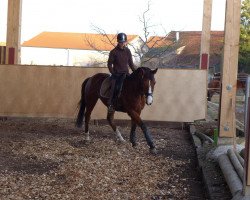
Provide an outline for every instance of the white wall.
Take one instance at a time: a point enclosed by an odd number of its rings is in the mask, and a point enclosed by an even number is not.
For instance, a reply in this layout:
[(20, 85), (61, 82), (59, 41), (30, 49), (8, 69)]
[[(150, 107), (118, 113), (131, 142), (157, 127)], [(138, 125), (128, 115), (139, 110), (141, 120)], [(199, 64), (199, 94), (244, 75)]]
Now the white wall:
[[(140, 56), (135, 52), (138, 51), (136, 52), (140, 51), (142, 45), (143, 47), (144, 43), (143, 40), (139, 37), (137, 37), (137, 38), (130, 42), (129, 49), (130, 49), (133, 56), (134, 64), (138, 66), (140, 66), (141, 61), (140, 58)], [(148, 51), (148, 47), (146, 46), (144, 46), (143, 51), (142, 53), (146, 53)]]
[[(27, 47), (21, 47), (21, 64), (28, 65), (53, 65), (76, 66), (103, 66), (101, 67), (107, 66), (107, 62), (109, 53), (108, 51), (101, 53), (97, 51), (86, 50), (64, 49), (47, 48)], [(131, 52), (134, 57), (133, 58), (135, 65), (140, 66), (140, 58), (135, 54), (135, 50), (129, 45)], [(143, 41), (139, 37), (130, 43), (136, 48), (139, 48)]]
[(21, 64), (44, 65), (54, 65), (75, 66), (89, 66), (94, 64), (98, 62), (99, 63), (104, 63), (103, 66), (106, 66), (107, 59), (108, 57), (108, 52), (106, 56), (98, 52), (94, 51), (81, 50), (65, 49), (44, 48), (28, 47), (22, 47), (21, 50)]
[(60, 49), (42, 48), (26, 47), (22, 47), (21, 50), (21, 64), (44, 65), (66, 65), (67, 63), (67, 50), (65, 49)]
[[(48, 48), (26, 47), (22, 47), (21, 50), (21, 64), (26, 65), (53, 65), (76, 66), (98, 66), (103, 67), (107, 66), (107, 62), (109, 53), (108, 51), (104, 52), (104, 54), (96, 51), (81, 50), (71, 49), (58, 49)], [(134, 59), (135, 64), (139, 66), (140, 60), (137, 56)], [(131, 53), (134, 54), (134, 50), (130, 47)]]

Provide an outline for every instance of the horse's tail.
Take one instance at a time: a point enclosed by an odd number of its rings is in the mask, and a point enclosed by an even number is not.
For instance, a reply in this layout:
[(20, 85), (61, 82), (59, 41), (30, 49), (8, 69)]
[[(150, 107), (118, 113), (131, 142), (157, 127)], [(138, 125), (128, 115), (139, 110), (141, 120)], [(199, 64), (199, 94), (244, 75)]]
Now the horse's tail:
[(89, 79), (88, 77), (87, 80), (86, 78), (82, 84), (81, 93), (81, 98), (78, 104), (79, 108), (80, 106), (79, 110), (75, 124), (75, 126), (79, 128), (82, 127), (83, 123), (84, 116), (85, 110), (85, 89), (87, 82)]

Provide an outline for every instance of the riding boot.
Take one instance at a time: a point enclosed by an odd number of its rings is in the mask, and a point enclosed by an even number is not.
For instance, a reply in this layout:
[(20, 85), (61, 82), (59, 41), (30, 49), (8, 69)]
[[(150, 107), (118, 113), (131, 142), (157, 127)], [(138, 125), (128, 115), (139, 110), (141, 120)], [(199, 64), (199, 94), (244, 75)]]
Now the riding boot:
[(115, 91), (116, 80), (114, 79), (112, 79), (111, 84), (110, 96), (108, 100), (108, 112), (111, 113), (115, 111), (114, 104), (113, 106), (114, 101), (114, 97)]
[(115, 96), (118, 98), (120, 97), (123, 86), (124, 79), (125, 79), (127, 75), (125, 74), (127, 73), (124, 73), (120, 75), (118, 86), (117, 93), (119, 93)]

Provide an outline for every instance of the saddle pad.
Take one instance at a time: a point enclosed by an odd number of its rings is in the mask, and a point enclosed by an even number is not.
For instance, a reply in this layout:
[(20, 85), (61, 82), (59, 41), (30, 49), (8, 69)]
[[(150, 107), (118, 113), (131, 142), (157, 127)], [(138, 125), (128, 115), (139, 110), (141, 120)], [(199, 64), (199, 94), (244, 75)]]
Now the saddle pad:
[(103, 82), (101, 86), (100, 93), (101, 96), (105, 98), (109, 98), (111, 94), (110, 95), (111, 91), (110, 93), (111, 87), (111, 79), (112, 81), (111, 77), (107, 77)]

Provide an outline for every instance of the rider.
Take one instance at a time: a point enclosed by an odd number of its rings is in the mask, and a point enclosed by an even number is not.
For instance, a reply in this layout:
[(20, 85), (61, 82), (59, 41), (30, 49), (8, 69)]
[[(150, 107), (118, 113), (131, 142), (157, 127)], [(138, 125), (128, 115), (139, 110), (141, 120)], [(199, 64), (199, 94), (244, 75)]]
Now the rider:
[[(116, 84), (120, 84), (118, 85), (121, 86), (127, 74), (129, 74), (129, 66), (133, 72), (135, 69), (135, 65), (134, 65), (131, 52), (127, 46), (127, 35), (124, 33), (119, 33), (117, 36), (117, 40), (118, 44), (117, 45), (114, 49), (110, 51), (107, 65), (110, 73), (112, 74), (111, 93), (108, 103), (108, 112), (114, 112), (114, 102), (117, 97), (117, 91), (114, 89), (117, 87)], [(121, 88), (117, 89), (120, 90), (120, 89)]]

